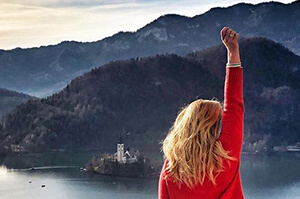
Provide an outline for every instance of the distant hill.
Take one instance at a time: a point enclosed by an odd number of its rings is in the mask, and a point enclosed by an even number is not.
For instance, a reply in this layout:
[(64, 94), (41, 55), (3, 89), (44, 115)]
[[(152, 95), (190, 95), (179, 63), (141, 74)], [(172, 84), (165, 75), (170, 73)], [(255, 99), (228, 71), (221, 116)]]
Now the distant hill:
[(30, 99), (36, 99), (36, 97), (32, 97), (32, 96), (14, 91), (9, 90), (1, 88), (0, 89), (0, 120), (2, 116), (8, 113), (13, 110), (16, 106), (26, 102)]
[(69, 41), (63, 42), (57, 45), (45, 46), (38, 48), (22, 49), (18, 48), (13, 50), (5, 51), (0, 51), (0, 85), (2, 87), (23, 92), (38, 96), (46, 96), (60, 90), (68, 84), (70, 80), (94, 68), (113, 60), (127, 59), (152, 55), (167, 53), (175, 53), (181, 55), (207, 48), (213, 45), (221, 44), (219, 32), (223, 26), (228, 26), (239, 32), (241, 36), (245, 37), (254, 36), (261, 36), (269, 38), (284, 45), (296, 54), (300, 55), (300, 26), (299, 22), (300, 16), (300, 2), (296, 1), (290, 4), (284, 4), (276, 2), (262, 3), (254, 5), (252, 4), (241, 3), (225, 8), (213, 8), (203, 14), (192, 17), (188, 17), (172, 14), (162, 16), (135, 32), (121, 32), (96, 42), (85, 43)]
[[(31, 100), (17, 107), (12, 114), (7, 115), (0, 126), (1, 144), (3, 151), (39, 151), (57, 149), (86, 149), (91, 148), (114, 149), (116, 141), (121, 133), (130, 146), (150, 151), (159, 149), (159, 142), (170, 127), (181, 107), (197, 98), (211, 99), (216, 96), (222, 102), (225, 73), (226, 51), (224, 45), (218, 45), (205, 50), (182, 57), (174, 54), (158, 55), (150, 57), (111, 62), (101, 67), (96, 68), (85, 74), (76, 78), (61, 91), (43, 99)], [(244, 73), (245, 123), (244, 150), (251, 150), (257, 146), (269, 147), (282, 144), (292, 144), (300, 140), (299, 132), (300, 128), (299, 117), (300, 81), (299, 77), (300, 58), (281, 45), (271, 40), (263, 38), (245, 38), (240, 41), (240, 47)]]

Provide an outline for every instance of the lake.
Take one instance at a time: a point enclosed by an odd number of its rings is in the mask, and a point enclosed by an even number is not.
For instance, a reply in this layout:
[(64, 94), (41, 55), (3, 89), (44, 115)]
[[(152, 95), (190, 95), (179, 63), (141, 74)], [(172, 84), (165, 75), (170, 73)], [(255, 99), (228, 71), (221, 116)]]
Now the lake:
[[(0, 163), (5, 166), (0, 167), (0, 199), (41, 199), (48, 199), (105, 199), (115, 198), (128, 199), (153, 199), (157, 198), (157, 193), (158, 179), (142, 179), (106, 176), (80, 171), (79, 167), (83, 166), (96, 152), (88, 152), (84, 153), (57, 153), (35, 154), (28, 154), (12, 156), (0, 159)], [(250, 199), (293, 199), (300, 198), (300, 154), (277, 154), (275, 155), (262, 155), (258, 156), (242, 155), (241, 170), (241, 176), (245, 198)], [(161, 160), (160, 153), (151, 156)], [(4, 167), (13, 168), (15, 170), (7, 169)], [(30, 167), (36, 167), (32, 171)], [(45, 184), (45, 187), (40, 186)]]

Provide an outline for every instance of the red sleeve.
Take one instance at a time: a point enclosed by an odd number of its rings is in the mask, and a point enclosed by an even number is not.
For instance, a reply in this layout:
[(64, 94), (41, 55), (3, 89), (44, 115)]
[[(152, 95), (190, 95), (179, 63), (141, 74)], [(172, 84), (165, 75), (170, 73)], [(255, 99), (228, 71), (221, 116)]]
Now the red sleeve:
[(166, 161), (165, 161), (162, 167), (162, 169), (160, 175), (158, 189), (158, 199), (169, 199), (168, 189), (167, 187), (167, 183), (165, 179), (164, 180), (165, 175), (165, 171), (164, 170), (166, 167)]
[(222, 124), (221, 133), (219, 139), (223, 147), (226, 151), (230, 151), (229, 155), (230, 155), (239, 159), (241, 152), (243, 140), (244, 107), (243, 98), (243, 68), (239, 67), (226, 67), (226, 72), (224, 92), (224, 108), (222, 120)]

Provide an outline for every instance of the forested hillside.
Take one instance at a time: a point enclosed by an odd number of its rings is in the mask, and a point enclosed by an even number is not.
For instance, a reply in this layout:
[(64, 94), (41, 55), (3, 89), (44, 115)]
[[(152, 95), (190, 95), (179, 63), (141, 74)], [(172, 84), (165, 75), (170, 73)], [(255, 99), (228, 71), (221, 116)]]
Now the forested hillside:
[(2, 116), (8, 113), (12, 110), (18, 105), (25, 102), (30, 99), (32, 99), (36, 98), (23, 93), (19, 93), (15, 91), (8, 90), (6, 89), (0, 88), (0, 120)]
[[(111, 62), (101, 67), (95, 68), (81, 76), (76, 78), (61, 91), (43, 99), (31, 100), (17, 107), (14, 112), (6, 116), (0, 124), (1, 147), (4, 152), (18, 151), (39, 151), (55, 149), (77, 149), (100, 148), (105, 149), (114, 148), (119, 135), (122, 134), (129, 145), (151, 151), (156, 150), (160, 147), (159, 143), (171, 125), (181, 107), (197, 98), (211, 99), (215, 97), (222, 101), (225, 72), (226, 52), (224, 45), (220, 45), (182, 57), (174, 54), (157, 55), (150, 57)], [(280, 144), (292, 144), (300, 140), (299, 132), (300, 125), (297, 121), (299, 117), (299, 78), (300, 58), (279, 44), (271, 40), (263, 38), (244, 38), (240, 42), (241, 57), (244, 69), (245, 134), (244, 139), (244, 150), (250, 150), (258, 144), (269, 147)]]

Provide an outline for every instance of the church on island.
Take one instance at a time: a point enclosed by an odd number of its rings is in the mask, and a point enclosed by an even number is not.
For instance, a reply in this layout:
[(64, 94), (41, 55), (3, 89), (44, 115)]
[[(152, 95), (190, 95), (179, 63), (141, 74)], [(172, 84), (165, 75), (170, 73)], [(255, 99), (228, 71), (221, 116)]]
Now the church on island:
[(92, 172), (100, 174), (109, 175), (121, 176), (128, 177), (157, 177), (159, 173), (159, 167), (152, 164), (148, 158), (145, 159), (142, 154), (140, 154), (139, 150), (132, 150), (134, 149), (129, 150), (129, 147), (125, 151), (125, 146), (121, 136), (120, 135), (117, 145), (117, 152), (110, 154), (102, 154), (102, 156), (95, 156), (89, 161), (85, 167), (86, 170)]
[(120, 136), (117, 145), (117, 151), (118, 152), (114, 153), (114, 160), (117, 160), (117, 162), (122, 163), (133, 163), (138, 161), (137, 158), (137, 153), (136, 153), (133, 155), (131, 155), (128, 146), (125, 152), (125, 149), (124, 142), (123, 142), (121, 134)]

